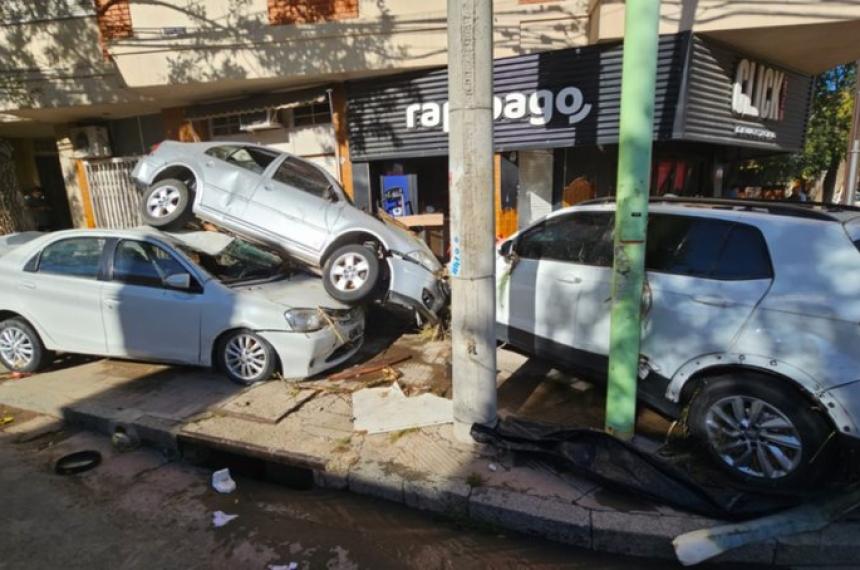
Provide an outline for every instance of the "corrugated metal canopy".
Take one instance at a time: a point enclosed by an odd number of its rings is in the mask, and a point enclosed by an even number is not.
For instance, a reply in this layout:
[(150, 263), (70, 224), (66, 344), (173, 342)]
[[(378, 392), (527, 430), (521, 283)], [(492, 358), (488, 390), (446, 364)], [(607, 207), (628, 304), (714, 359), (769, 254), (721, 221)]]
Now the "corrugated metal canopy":
[(262, 93), (246, 97), (203, 103), (186, 108), (185, 117), (194, 120), (262, 111), (269, 109), (278, 109), (289, 108), (312, 103), (322, 102), (326, 100), (326, 89), (321, 87), (307, 89), (279, 92)]

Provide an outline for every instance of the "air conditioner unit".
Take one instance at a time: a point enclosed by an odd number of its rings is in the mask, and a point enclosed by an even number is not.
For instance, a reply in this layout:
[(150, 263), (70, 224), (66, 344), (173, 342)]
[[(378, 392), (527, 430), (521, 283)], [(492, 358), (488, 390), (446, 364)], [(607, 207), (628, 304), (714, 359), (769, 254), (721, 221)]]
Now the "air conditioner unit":
[(101, 126), (85, 126), (70, 129), (69, 137), (72, 144), (75, 158), (83, 158), (106, 157), (112, 156), (108, 128)]
[(283, 126), (278, 119), (278, 111), (275, 109), (266, 109), (268, 110), (251, 113), (247, 113), (240, 115), (240, 130), (246, 132), (250, 132), (283, 128)]

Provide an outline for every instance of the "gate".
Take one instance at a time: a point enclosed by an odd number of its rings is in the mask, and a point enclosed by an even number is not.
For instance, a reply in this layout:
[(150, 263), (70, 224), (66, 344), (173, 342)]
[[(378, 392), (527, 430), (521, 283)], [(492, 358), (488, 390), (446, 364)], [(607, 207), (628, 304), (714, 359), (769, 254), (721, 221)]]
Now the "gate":
[(95, 225), (101, 228), (130, 228), (142, 224), (139, 213), (141, 194), (131, 178), (131, 173), (140, 157), (119, 157), (117, 158), (88, 160), (83, 162), (92, 202)]

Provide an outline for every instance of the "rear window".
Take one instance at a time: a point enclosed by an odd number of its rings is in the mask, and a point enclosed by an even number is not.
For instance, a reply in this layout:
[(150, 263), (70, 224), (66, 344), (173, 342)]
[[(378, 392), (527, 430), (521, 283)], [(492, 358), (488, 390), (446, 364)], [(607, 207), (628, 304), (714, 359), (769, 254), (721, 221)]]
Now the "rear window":
[(754, 227), (727, 221), (691, 216), (679, 216), (656, 214), (650, 216), (646, 249), (646, 267), (650, 271), (721, 280), (749, 280), (772, 278), (772, 270), (766, 243), (760, 231)]

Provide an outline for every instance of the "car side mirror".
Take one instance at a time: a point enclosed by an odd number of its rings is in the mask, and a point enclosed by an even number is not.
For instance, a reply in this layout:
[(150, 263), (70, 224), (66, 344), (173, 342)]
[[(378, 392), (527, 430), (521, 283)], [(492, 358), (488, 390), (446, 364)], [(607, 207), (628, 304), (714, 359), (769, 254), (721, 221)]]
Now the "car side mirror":
[(172, 289), (185, 290), (189, 290), (191, 287), (191, 276), (187, 273), (178, 273), (167, 276), (164, 280), (164, 285)]
[(503, 243), (499, 248), (499, 254), (506, 259), (510, 259), (513, 256), (514, 252), (513, 250), (514, 240), (508, 240)]
[(333, 188), (329, 187), (324, 191), (322, 196), (324, 200), (331, 202), (337, 202), (337, 195), (333, 189)]

